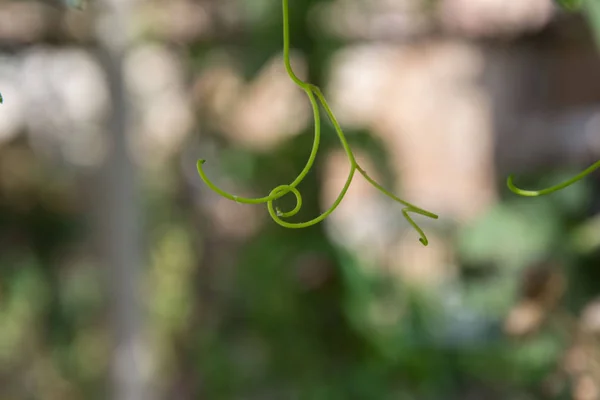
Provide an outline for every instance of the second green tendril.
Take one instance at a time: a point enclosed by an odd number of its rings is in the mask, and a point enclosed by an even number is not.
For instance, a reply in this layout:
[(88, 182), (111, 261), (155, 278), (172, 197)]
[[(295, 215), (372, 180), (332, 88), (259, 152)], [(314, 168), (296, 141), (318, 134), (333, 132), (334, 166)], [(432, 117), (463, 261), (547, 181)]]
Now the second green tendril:
[[(278, 186), (270, 192), (268, 196), (256, 198), (249, 198), (236, 196), (223, 190), (213, 183), (206, 175), (203, 169), (205, 159), (198, 160), (197, 165), (198, 173), (207, 186), (220, 195), (236, 202), (247, 204), (267, 204), (268, 211), (272, 219), (281, 226), (288, 228), (303, 228), (312, 226), (324, 220), (338, 207), (346, 194), (357, 171), (371, 184), (388, 197), (405, 206), (402, 211), (403, 215), (420, 236), (419, 240), (423, 245), (428, 246), (428, 240), (422, 229), (414, 222), (409, 213), (416, 213), (434, 219), (438, 219), (437, 215), (420, 208), (399, 198), (391, 193), (376, 182), (358, 164), (342, 130), (323, 94), (317, 86), (305, 82), (296, 76), (291, 67), (290, 58), (289, 13), (288, 0), (282, 0), (283, 22), (284, 60), (286, 70), (291, 80), (307, 94), (311, 104), (314, 117), (314, 138), (311, 153), (304, 168), (291, 184)], [(302, 206), (302, 196), (296, 187), (300, 184), (313, 166), (320, 145), (321, 123), (319, 104), (320, 103), (333, 125), (350, 163), (350, 170), (345, 183), (340, 193), (332, 205), (323, 213), (311, 220), (304, 222), (293, 223), (285, 221), (281, 218), (288, 218), (297, 214)], [(274, 206), (273, 202), (291, 192), (296, 197), (296, 205), (291, 211), (283, 212)]]
[[(513, 192), (518, 195), (529, 197), (535, 197), (550, 194), (565, 188), (577, 182), (590, 174), (600, 167), (600, 161), (598, 161), (577, 175), (570, 179), (558, 184), (545, 189), (537, 190), (526, 190), (516, 187), (513, 182), (513, 177), (511, 174), (507, 180), (507, 187)], [(577, 11), (581, 9), (584, 4), (584, 0), (554, 0), (558, 5), (564, 9), (570, 11)]]
[(513, 182), (513, 177), (514, 176), (510, 175), (507, 180), (507, 185), (511, 191), (519, 195), (529, 197), (535, 197), (550, 194), (557, 191), (567, 187), (573, 184), (582, 179), (593, 172), (600, 167), (600, 161), (598, 161), (574, 177), (566, 181), (551, 187), (545, 189), (539, 190), (527, 190), (521, 189), (515, 186)]

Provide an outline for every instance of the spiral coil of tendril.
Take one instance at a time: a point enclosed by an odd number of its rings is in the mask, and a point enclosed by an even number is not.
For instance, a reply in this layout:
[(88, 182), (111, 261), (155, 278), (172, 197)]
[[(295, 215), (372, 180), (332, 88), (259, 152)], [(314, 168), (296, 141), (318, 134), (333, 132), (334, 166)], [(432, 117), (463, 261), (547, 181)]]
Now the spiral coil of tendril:
[[(292, 183), (285, 185), (281, 185), (272, 190), (268, 196), (257, 198), (248, 198), (236, 196), (225, 191), (216, 186), (206, 175), (203, 169), (203, 165), (206, 160), (200, 159), (197, 163), (198, 173), (207, 186), (220, 195), (236, 202), (247, 204), (267, 204), (268, 211), (272, 219), (281, 226), (288, 228), (304, 228), (317, 224), (329, 216), (340, 204), (347, 192), (354, 176), (357, 171), (371, 184), (380, 191), (397, 202), (406, 206), (402, 211), (403, 215), (420, 236), (419, 241), (427, 247), (428, 240), (424, 232), (413, 220), (408, 213), (416, 213), (434, 219), (439, 218), (436, 214), (426, 211), (399, 198), (389, 192), (367, 175), (357, 162), (351, 149), (339, 124), (320, 89), (316, 86), (303, 81), (296, 76), (291, 67), (290, 58), (289, 19), (288, 0), (282, 0), (283, 22), (284, 60), (286, 70), (291, 80), (306, 93), (311, 103), (314, 119), (314, 140), (310, 155), (304, 168)], [(315, 160), (319, 147), (321, 131), (321, 119), (319, 107), (319, 102), (333, 125), (351, 165), (350, 171), (346, 181), (340, 193), (332, 205), (327, 210), (317, 217), (309, 221), (296, 223), (292, 223), (282, 220), (297, 215), (302, 206), (302, 196), (296, 187), (300, 184), (310, 170)], [(296, 205), (292, 210), (284, 212), (273, 206), (274, 201), (291, 192), (296, 197)]]

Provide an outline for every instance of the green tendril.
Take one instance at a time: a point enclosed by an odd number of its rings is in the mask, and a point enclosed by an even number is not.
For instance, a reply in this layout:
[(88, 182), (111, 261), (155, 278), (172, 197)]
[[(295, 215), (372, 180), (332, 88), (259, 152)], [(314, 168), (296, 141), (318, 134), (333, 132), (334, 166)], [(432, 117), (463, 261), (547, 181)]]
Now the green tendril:
[[(565, 188), (577, 182), (593, 172), (600, 167), (600, 160), (574, 177), (566, 181), (542, 190), (524, 190), (514, 186), (512, 174), (507, 178), (507, 185), (510, 190), (518, 195), (530, 197), (535, 197), (549, 194)], [(590, 10), (585, 10), (583, 5), (591, 7), (595, 0), (586, 1), (584, 0), (555, 0), (555, 3), (562, 8), (568, 11), (575, 12), (581, 10), (591, 12)], [(600, 37), (600, 31), (594, 18), (591, 18), (592, 26), (596, 32), (599, 39)]]
[(519, 188), (514, 185), (513, 181), (513, 177), (514, 176), (510, 175), (507, 180), (507, 185), (511, 191), (519, 195), (529, 197), (535, 197), (549, 194), (567, 187), (573, 184), (582, 179), (600, 167), (600, 160), (574, 177), (566, 181), (551, 187), (544, 189), (535, 191), (533, 190), (524, 190)]
[[(203, 169), (205, 160), (201, 159), (196, 163), (199, 175), (209, 188), (224, 197), (239, 203), (250, 204), (267, 204), (268, 211), (272, 219), (281, 226), (288, 228), (305, 228), (316, 224), (322, 221), (335, 211), (344, 198), (357, 171), (374, 187), (387, 196), (406, 207), (402, 209), (403, 215), (410, 224), (420, 235), (419, 241), (424, 245), (428, 246), (428, 241), (424, 232), (413, 220), (408, 213), (414, 213), (434, 219), (438, 219), (437, 215), (422, 209), (395, 196), (369, 177), (356, 160), (339, 123), (333, 113), (321, 90), (316, 86), (305, 82), (298, 78), (291, 67), (290, 56), (289, 15), (288, 0), (282, 0), (283, 18), (283, 48), (284, 62), (287, 73), (291, 80), (306, 93), (311, 104), (314, 117), (314, 140), (310, 155), (304, 168), (292, 183), (278, 186), (270, 192), (268, 196), (256, 198), (249, 198), (237, 196), (227, 192), (215, 185), (206, 175)], [(304, 222), (292, 223), (282, 220), (298, 214), (302, 206), (302, 196), (296, 188), (306, 176), (313, 165), (319, 148), (321, 131), (321, 121), (319, 103), (320, 103), (334, 127), (350, 164), (350, 170), (344, 186), (333, 204), (324, 212), (314, 219)], [(296, 205), (292, 210), (284, 212), (274, 206), (273, 202), (288, 194), (292, 193), (296, 199)]]

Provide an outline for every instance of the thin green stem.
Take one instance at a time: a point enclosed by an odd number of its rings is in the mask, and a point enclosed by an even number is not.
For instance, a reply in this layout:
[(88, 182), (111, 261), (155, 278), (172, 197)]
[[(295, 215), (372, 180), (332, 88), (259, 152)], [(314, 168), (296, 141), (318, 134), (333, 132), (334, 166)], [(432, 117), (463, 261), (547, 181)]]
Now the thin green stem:
[[(593, 0), (584, 1), (580, 0), (555, 0), (560, 6), (570, 11), (578, 11), (582, 9), (588, 20), (598, 48), (600, 49), (600, 2)], [(516, 194), (528, 197), (535, 197), (549, 194), (565, 188), (573, 184), (582, 179), (600, 167), (600, 161), (598, 161), (574, 177), (564, 182), (548, 188), (539, 190), (526, 190), (516, 187), (513, 182), (513, 177), (511, 174), (507, 179), (507, 185), (510, 190)]]
[[(205, 159), (198, 160), (197, 165), (198, 172), (201, 178), (207, 185), (211, 189), (222, 196), (240, 203), (251, 204), (267, 204), (268, 211), (272, 219), (281, 226), (289, 228), (304, 228), (317, 224), (329, 216), (341, 203), (349, 188), (357, 170), (367, 181), (384, 194), (396, 201), (406, 206), (402, 211), (403, 215), (420, 236), (420, 241), (423, 245), (428, 246), (428, 240), (422, 229), (416, 224), (408, 214), (410, 211), (430, 218), (437, 219), (437, 215), (424, 210), (401, 199), (389, 192), (367, 175), (357, 162), (340, 125), (333, 113), (322, 92), (318, 87), (303, 81), (295, 74), (291, 66), (290, 55), (289, 12), (289, 0), (282, 0), (283, 22), (283, 54), (286, 71), (292, 81), (306, 93), (311, 104), (314, 116), (314, 138), (312, 150), (305, 167), (294, 181), (288, 185), (281, 185), (272, 190), (267, 197), (249, 198), (233, 195), (215, 185), (206, 175), (203, 169)], [(321, 125), (319, 102), (333, 125), (350, 163), (350, 170), (344, 186), (333, 204), (325, 211), (313, 219), (305, 222), (292, 223), (282, 220), (298, 214), (302, 206), (302, 196), (296, 188), (306, 176), (314, 163), (320, 142)], [(296, 197), (296, 205), (292, 210), (284, 212), (274, 207), (273, 202), (291, 192)]]
[(582, 179), (600, 167), (600, 160), (591, 166), (574, 177), (566, 181), (551, 187), (545, 189), (539, 190), (524, 190), (519, 188), (514, 185), (513, 181), (513, 177), (514, 176), (510, 175), (507, 180), (507, 185), (511, 191), (519, 195), (529, 197), (535, 197), (549, 194), (567, 187), (573, 184)]

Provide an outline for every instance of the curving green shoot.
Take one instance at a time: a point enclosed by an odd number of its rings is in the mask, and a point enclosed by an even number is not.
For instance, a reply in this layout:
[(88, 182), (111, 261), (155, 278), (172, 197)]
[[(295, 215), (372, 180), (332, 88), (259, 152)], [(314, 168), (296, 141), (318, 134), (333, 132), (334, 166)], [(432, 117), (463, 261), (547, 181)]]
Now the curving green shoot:
[[(202, 159), (198, 160), (197, 165), (198, 172), (201, 178), (207, 185), (211, 189), (220, 195), (233, 201), (246, 204), (267, 204), (268, 211), (272, 219), (281, 226), (288, 228), (305, 228), (316, 224), (322, 221), (335, 211), (344, 198), (357, 171), (371, 184), (388, 197), (405, 206), (402, 210), (403, 215), (420, 236), (419, 240), (423, 245), (428, 246), (428, 240), (422, 229), (414, 222), (409, 213), (416, 213), (430, 218), (437, 219), (437, 215), (422, 209), (395, 196), (372, 179), (358, 163), (348, 143), (340, 125), (320, 89), (316, 86), (303, 81), (294, 74), (290, 62), (289, 11), (288, 0), (282, 0), (283, 20), (283, 47), (285, 68), (291, 80), (306, 93), (311, 104), (314, 117), (314, 140), (310, 155), (304, 168), (291, 184), (280, 185), (272, 190), (267, 197), (249, 198), (233, 195), (220, 188), (209, 179), (203, 170), (203, 166), (206, 160)], [(321, 120), (319, 102), (333, 125), (350, 164), (350, 171), (346, 181), (340, 193), (332, 205), (320, 215), (306, 222), (291, 223), (281, 219), (291, 217), (297, 214), (302, 206), (302, 196), (296, 187), (300, 184), (313, 166), (319, 148), (321, 129)], [(292, 210), (284, 212), (274, 206), (273, 202), (289, 193), (293, 193), (296, 199), (296, 205)]]
[[(516, 187), (513, 182), (513, 175), (510, 175), (507, 179), (507, 187), (514, 193), (522, 196), (531, 197), (535, 197), (549, 194), (565, 188), (577, 182), (593, 172), (600, 167), (600, 161), (598, 161), (571, 179), (545, 189), (537, 190), (526, 190)], [(586, 3), (582, 0), (554, 0), (560, 7), (569, 11), (578, 11), (583, 9), (586, 13), (591, 14), (595, 13), (594, 15), (590, 16), (592, 28), (595, 33), (597, 38), (600, 38), (600, 7), (597, 2), (593, 9), (592, 7), (593, 3), (590, 1)], [(584, 8), (583, 6), (588, 6), (588, 8)], [(595, 15), (596, 19), (593, 18)]]
[(515, 186), (513, 182), (513, 175), (510, 175), (507, 180), (507, 184), (510, 190), (515, 193), (522, 196), (531, 197), (535, 197), (549, 194), (567, 187), (578, 181), (582, 179), (600, 167), (600, 160), (591, 166), (574, 177), (568, 180), (554, 186), (545, 189), (537, 190), (527, 190), (521, 189)]

